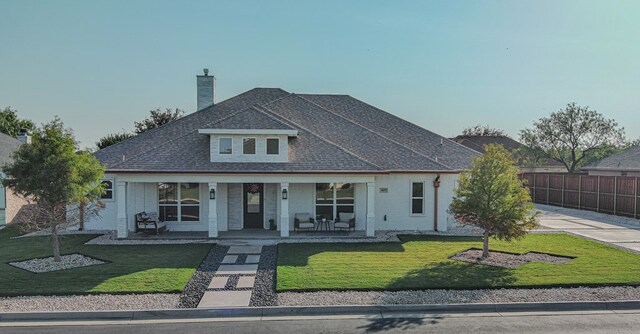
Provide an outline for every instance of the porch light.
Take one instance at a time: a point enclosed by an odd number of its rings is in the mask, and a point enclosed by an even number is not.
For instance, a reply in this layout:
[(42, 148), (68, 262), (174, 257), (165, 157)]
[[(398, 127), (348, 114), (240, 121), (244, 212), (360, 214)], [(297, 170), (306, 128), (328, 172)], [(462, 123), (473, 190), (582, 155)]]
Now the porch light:
[(288, 193), (287, 189), (283, 189), (282, 192), (282, 199), (284, 200), (288, 199)]
[(210, 189), (210, 199), (212, 200), (216, 198), (216, 193), (215, 189), (211, 188), (213, 189)]

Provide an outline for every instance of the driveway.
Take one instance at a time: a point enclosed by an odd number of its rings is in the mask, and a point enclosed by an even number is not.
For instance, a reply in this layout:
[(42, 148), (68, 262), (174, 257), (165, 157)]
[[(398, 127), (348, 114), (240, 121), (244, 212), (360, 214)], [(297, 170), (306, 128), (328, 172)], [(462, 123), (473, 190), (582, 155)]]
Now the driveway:
[(640, 252), (640, 220), (592, 212), (545, 205), (536, 204), (536, 209), (541, 211), (539, 218), (540, 228), (536, 231), (545, 232), (562, 231), (587, 238), (611, 244), (637, 252)]

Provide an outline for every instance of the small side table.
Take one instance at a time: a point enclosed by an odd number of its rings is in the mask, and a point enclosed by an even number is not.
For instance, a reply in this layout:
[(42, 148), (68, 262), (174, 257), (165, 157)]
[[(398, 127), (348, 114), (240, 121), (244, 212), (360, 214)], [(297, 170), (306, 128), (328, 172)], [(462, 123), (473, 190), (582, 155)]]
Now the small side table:
[(325, 220), (319, 219), (321, 220), (317, 220), (318, 225), (317, 226), (316, 230), (327, 230), (327, 231), (331, 229), (331, 224), (332, 220), (328, 219), (323, 219)]

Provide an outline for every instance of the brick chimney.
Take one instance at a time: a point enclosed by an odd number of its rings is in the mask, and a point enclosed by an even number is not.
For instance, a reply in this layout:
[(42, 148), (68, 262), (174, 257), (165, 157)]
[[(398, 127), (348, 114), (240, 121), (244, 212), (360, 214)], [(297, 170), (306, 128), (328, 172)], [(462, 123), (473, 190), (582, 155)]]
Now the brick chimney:
[(214, 104), (215, 100), (215, 77), (208, 74), (209, 70), (207, 68), (203, 68), (204, 75), (197, 75), (197, 110), (201, 110)]

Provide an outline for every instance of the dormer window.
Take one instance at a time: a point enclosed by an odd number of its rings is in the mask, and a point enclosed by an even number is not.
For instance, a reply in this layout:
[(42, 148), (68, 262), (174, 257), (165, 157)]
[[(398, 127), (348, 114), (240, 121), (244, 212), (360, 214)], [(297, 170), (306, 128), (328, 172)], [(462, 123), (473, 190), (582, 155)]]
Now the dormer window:
[(233, 140), (230, 138), (222, 137), (224, 138), (219, 138), (219, 154), (229, 154), (229, 155), (233, 153), (232, 144)]
[(250, 155), (256, 154), (256, 138), (243, 138), (243, 154), (252, 154)]
[(267, 138), (266, 141), (266, 150), (267, 155), (278, 155), (279, 153), (279, 139), (277, 138)]

